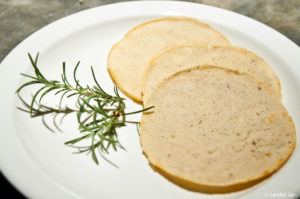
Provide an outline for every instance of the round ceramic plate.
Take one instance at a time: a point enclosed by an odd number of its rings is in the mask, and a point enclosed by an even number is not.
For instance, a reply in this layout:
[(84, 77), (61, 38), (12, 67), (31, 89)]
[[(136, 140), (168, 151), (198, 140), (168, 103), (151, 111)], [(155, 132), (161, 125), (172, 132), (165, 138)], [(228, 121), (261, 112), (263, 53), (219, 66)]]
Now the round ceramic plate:
[[(30, 198), (103, 198), (107, 199), (114, 198), (130, 199), (165, 198), (179, 199), (186, 198), (192, 199), (201, 198), (258, 198), (280, 196), (291, 197), (300, 192), (300, 149), (298, 144), (290, 159), (280, 170), (267, 180), (249, 189), (234, 193), (209, 195), (187, 191), (170, 182), (152, 170), (142, 152), (136, 127), (132, 125), (119, 129), (120, 140), (127, 151), (113, 152), (107, 157), (120, 167), (116, 168), (100, 158), (99, 167), (94, 163), (90, 155), (82, 154), (72, 154), (76, 149), (65, 146), (64, 142), (79, 135), (76, 123), (76, 116), (68, 116), (61, 126), (63, 133), (58, 132), (54, 134), (44, 127), (40, 118), (31, 119), (27, 114), (16, 109), (21, 103), (14, 91), (26, 80), (20, 73), (34, 74), (27, 56), (28, 51), (34, 56), (38, 51), (40, 55), (38, 65), (41, 71), (51, 79), (60, 78), (62, 62), (66, 60), (69, 75), (77, 61), (81, 61), (78, 77), (83, 83), (90, 83), (91, 76), (90, 65), (94, 67), (98, 80), (105, 90), (112, 93), (113, 89), (113, 84), (106, 69), (107, 54), (114, 43), (120, 40), (125, 33), (133, 27), (145, 21), (167, 16), (188, 16), (196, 18), (207, 23), (221, 32), (235, 45), (242, 46), (254, 52), (264, 58), (272, 67), (281, 80), (283, 101), (295, 123), (297, 132), (297, 140), (299, 144), (300, 118), (300, 109), (299, 105), (300, 93), (300, 50), (298, 46), (276, 31), (256, 21), (229, 11), (203, 5), (183, 2), (156, 1), (116, 3), (80, 12), (57, 21), (45, 27), (33, 34), (16, 47), (3, 61), (0, 68), (0, 88), (1, 92), (0, 115), (1, 120), (0, 131), (0, 164), (2, 173), (22, 192)], [(127, 99), (128, 110), (136, 110), (142, 107)], [(31, 90), (27, 89), (20, 93), (24, 96), (30, 97)], [(139, 121), (141, 115), (136, 115), (130, 119)]]

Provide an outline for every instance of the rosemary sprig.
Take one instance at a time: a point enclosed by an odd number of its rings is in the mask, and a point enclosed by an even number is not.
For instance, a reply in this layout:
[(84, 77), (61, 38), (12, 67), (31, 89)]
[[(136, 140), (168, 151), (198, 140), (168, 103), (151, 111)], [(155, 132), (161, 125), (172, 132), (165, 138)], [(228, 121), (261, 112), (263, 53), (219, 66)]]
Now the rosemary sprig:
[[(80, 131), (82, 135), (79, 137), (65, 142), (66, 145), (77, 148), (79, 153), (84, 152), (91, 153), (92, 157), (96, 164), (99, 164), (96, 152), (97, 148), (101, 157), (108, 161), (102, 154), (109, 154), (109, 149), (113, 148), (116, 152), (118, 148), (124, 149), (118, 139), (117, 128), (124, 126), (128, 123), (134, 123), (139, 124), (139, 122), (126, 121), (126, 115), (139, 113), (154, 108), (150, 107), (137, 111), (126, 113), (125, 110), (126, 106), (124, 102), (124, 98), (120, 97), (117, 87), (114, 87), (114, 96), (111, 95), (105, 92), (97, 81), (95, 75), (93, 68), (91, 67), (92, 76), (96, 85), (92, 87), (81, 85), (77, 77), (77, 72), (80, 62), (77, 63), (73, 71), (73, 80), (75, 85), (73, 86), (69, 81), (66, 74), (66, 65), (63, 61), (62, 70), (61, 81), (47, 79), (40, 71), (37, 66), (39, 53), (34, 59), (29, 52), (28, 54), (31, 64), (34, 68), (35, 76), (33, 76), (21, 73), (21, 75), (31, 79), (19, 87), (16, 91), (24, 107), (19, 109), (30, 114), (31, 117), (36, 117), (41, 116), (43, 123), (49, 130), (54, 132), (45, 121), (45, 115), (54, 115), (53, 120), (55, 127), (60, 131), (56, 120), (57, 116), (62, 114), (60, 123), (65, 116), (71, 113), (76, 113)], [(21, 97), (20, 92), (26, 87), (38, 84), (42, 86), (32, 95), (31, 103), (28, 103)], [(41, 103), (43, 98), (50, 93), (61, 96), (59, 98), (58, 106), (55, 108), (47, 106)], [(63, 108), (62, 103), (65, 99), (69, 98), (77, 96), (76, 105), (75, 103), (76, 110), (66, 106)], [(90, 145), (86, 146), (76, 146), (76, 144), (84, 140), (90, 140)]]

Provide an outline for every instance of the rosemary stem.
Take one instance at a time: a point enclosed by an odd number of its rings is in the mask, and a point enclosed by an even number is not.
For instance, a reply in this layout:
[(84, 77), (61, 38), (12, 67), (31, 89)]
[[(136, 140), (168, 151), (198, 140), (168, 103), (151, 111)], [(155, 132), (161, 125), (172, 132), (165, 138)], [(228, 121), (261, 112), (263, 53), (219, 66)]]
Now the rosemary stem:
[[(29, 52), (28, 54), (30, 61), (35, 73), (35, 76), (20, 73), (21, 75), (30, 80), (19, 87), (16, 91), (17, 94), (23, 104), (24, 108), (16, 107), (20, 110), (30, 114), (31, 117), (36, 117), (41, 116), (43, 124), (50, 130), (54, 132), (46, 122), (45, 116), (54, 115), (53, 120), (54, 126), (57, 130), (61, 131), (55, 120), (59, 114), (64, 114), (61, 118), (60, 123), (69, 113), (76, 113), (78, 124), (78, 129), (82, 135), (74, 139), (65, 142), (66, 145), (75, 147), (79, 149), (79, 152), (87, 152), (91, 154), (95, 163), (98, 164), (98, 160), (95, 152), (97, 148), (101, 156), (106, 160), (102, 153), (107, 153), (111, 147), (115, 152), (119, 148), (124, 149), (118, 139), (117, 128), (124, 126), (127, 123), (139, 124), (139, 122), (131, 121), (127, 121), (124, 116), (143, 112), (153, 108), (154, 107), (150, 107), (137, 111), (125, 113), (126, 106), (123, 98), (119, 95), (118, 89), (114, 86), (114, 95), (110, 95), (101, 88), (99, 83), (96, 79), (93, 68), (91, 67), (92, 76), (94, 80), (95, 84), (93, 87), (81, 85), (76, 73), (79, 66), (80, 62), (77, 63), (73, 71), (74, 86), (69, 82), (66, 73), (66, 65), (63, 61), (63, 71), (61, 77), (61, 81), (47, 79), (37, 67), (38, 57), (38, 53), (34, 60)], [(42, 85), (32, 96), (31, 102), (27, 104), (20, 94), (23, 89), (32, 85)], [(55, 96), (59, 96), (58, 104), (58, 108), (54, 108), (41, 103), (42, 98), (53, 91)], [(72, 97), (77, 97), (75, 104), (76, 109), (72, 109), (67, 106), (63, 107), (63, 102), (67, 104), (69, 103), (64, 101)], [(80, 142), (84, 140), (90, 140), (90, 145), (85, 147), (75, 146), (78, 142)]]

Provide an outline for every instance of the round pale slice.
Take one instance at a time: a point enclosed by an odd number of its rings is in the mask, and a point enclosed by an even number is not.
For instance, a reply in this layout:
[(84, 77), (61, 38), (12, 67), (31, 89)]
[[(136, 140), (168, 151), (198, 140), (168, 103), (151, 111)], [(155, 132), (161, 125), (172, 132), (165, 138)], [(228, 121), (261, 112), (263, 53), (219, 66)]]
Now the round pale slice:
[(195, 19), (186, 17), (167, 17), (144, 23), (134, 28), (127, 33), (124, 38), (113, 46), (108, 57), (108, 70), (114, 82), (120, 90), (135, 101), (142, 102), (142, 98), (141, 94), (142, 90), (142, 79), (144, 72), (148, 65), (150, 60), (153, 56), (166, 48), (191, 42), (199, 42), (205, 45), (230, 45), (230, 43), (223, 35), (212, 28), (208, 25), (201, 22)]
[(281, 96), (281, 88), (279, 80), (271, 68), (262, 58), (251, 52), (243, 48), (232, 46), (222, 46), (208, 47), (198, 44), (193, 44), (189, 45), (184, 45), (175, 47), (167, 50), (154, 57), (151, 61), (144, 75), (143, 82), (143, 101), (146, 101), (151, 95), (154, 89), (165, 79), (178, 72), (179, 71), (188, 69), (188, 68), (206, 64), (220, 66), (237, 71), (242, 73), (246, 73), (253, 77), (257, 81), (262, 82), (270, 88), (274, 94)]
[(148, 105), (155, 105), (154, 109), (143, 114), (140, 129), (140, 139), (142, 148), (151, 165), (164, 175), (177, 184), (192, 190), (207, 192), (227, 192), (239, 190), (267, 177), (280, 168), (289, 157), (295, 146), (295, 128), (292, 120), (279, 98), (271, 93), (263, 84), (258, 83), (246, 74), (240, 74), (236, 71), (208, 66), (203, 66), (177, 73), (160, 84), (149, 99)]

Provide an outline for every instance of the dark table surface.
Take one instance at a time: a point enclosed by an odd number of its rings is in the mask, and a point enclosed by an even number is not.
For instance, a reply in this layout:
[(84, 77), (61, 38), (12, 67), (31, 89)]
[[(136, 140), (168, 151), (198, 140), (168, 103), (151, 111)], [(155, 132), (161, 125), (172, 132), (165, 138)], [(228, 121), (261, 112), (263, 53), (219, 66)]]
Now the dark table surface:
[[(121, 2), (122, 1), (104, 0), (0, 0), (0, 61), (2, 61), (11, 50), (19, 43), (31, 34), (44, 26), (54, 21), (71, 14), (83, 10), (94, 7), (111, 3)], [(201, 3), (227, 9), (250, 17), (270, 26), (283, 34), (299, 46), (300, 46), (300, 0), (195, 0), (190, 2)], [(19, 193), (7, 182), (5, 178), (1, 174), (0, 179), (0, 185), (1, 189), (9, 194), (9, 198), (23, 198), (23, 196)]]

